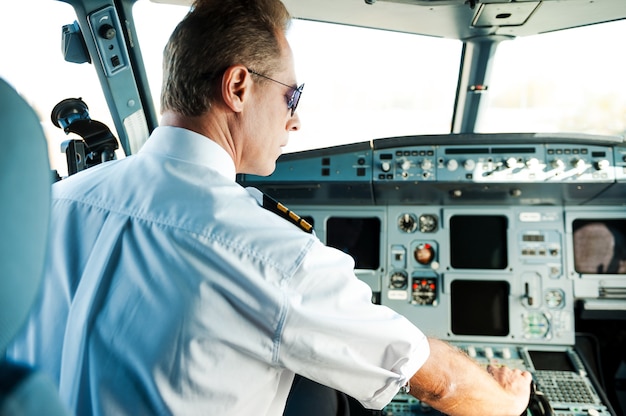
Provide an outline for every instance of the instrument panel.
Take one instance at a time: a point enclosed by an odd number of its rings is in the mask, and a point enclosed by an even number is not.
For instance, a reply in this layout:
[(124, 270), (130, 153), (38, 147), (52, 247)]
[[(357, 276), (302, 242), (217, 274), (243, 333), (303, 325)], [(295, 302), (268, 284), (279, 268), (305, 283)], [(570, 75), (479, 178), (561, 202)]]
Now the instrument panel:
[(565, 239), (563, 209), (556, 207), (427, 206), (429, 207), (392, 206), (351, 208), (334, 206), (290, 207), (312, 223), (317, 234), (327, 244), (349, 253), (355, 260), (357, 276), (370, 285), (378, 303), (388, 306), (404, 315), (429, 335), (450, 341), (485, 342), (529, 342), (548, 345), (569, 345), (574, 343), (574, 287), (565, 270)]
[[(285, 204), (312, 224), (318, 237), (328, 245), (348, 253), (355, 259), (355, 274), (372, 288), (373, 301), (391, 308), (405, 316), (426, 334), (455, 344), (482, 365), (494, 362), (531, 371), (540, 390), (546, 395), (557, 415), (613, 415), (607, 401), (575, 348), (575, 304), (609, 314), (626, 303), (626, 149), (622, 140), (608, 137), (517, 134), (512, 135), (459, 135), (402, 137), (285, 155), (278, 160), (275, 174), (265, 178), (242, 176), (238, 180), (245, 186), (255, 186)], [(417, 415), (432, 411), (411, 396), (398, 395), (382, 415)]]
[(397, 137), (284, 155), (279, 158), (275, 172), (269, 177), (242, 175), (240, 179), (242, 183), (258, 187), (282, 201), (304, 202), (308, 205), (329, 204), (354, 205), (407, 204), (411, 205), (440, 204), (555, 205), (576, 205), (591, 202), (596, 205), (622, 205), (626, 191), (626, 145), (621, 138), (578, 135), (570, 136), (520, 133), (516, 134), (470, 134)]

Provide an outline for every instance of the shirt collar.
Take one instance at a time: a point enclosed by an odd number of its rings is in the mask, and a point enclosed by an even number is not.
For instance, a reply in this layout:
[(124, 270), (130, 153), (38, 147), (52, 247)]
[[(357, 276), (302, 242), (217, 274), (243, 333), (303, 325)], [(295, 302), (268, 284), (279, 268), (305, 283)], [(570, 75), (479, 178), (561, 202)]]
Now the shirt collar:
[(146, 153), (159, 154), (168, 157), (186, 161), (190, 163), (201, 164), (217, 171), (224, 176), (235, 181), (236, 177), (236, 171), (234, 163), (229, 154), (219, 145), (209, 138), (189, 130), (177, 127), (167, 126), (162, 126), (156, 128), (138, 153)]

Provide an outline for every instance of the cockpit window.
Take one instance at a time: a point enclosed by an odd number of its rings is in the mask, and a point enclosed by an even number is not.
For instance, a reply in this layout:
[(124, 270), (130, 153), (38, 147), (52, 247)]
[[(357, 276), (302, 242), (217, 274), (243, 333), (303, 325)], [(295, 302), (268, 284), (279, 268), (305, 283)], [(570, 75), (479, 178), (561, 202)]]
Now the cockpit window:
[[(395, 136), (450, 133), (462, 48), (462, 41), (301, 20), (295, 20), (288, 36), (294, 52), (298, 82), (307, 82), (298, 111), (302, 124), (301, 130), (291, 135), (286, 151), (291, 152)], [(620, 75), (626, 65), (626, 55), (619, 53), (619, 40), (626, 36), (626, 20), (502, 41), (496, 51), (482, 116), (476, 128), (479, 133), (524, 132), (553, 132), (624, 135), (626, 130), (626, 78)], [(133, 9), (152, 90), (157, 102), (160, 89), (162, 48), (174, 26), (186, 11), (187, 7), (158, 4), (140, 0)]]
[(444, 133), (450, 132), (455, 93), (462, 46), (460, 41), (307, 21), (295, 21), (289, 36), (295, 56), (298, 78), (307, 83), (299, 111), (302, 124), (301, 131), (292, 135), (289, 148), (296, 150), (314, 148), (395, 136)]
[(618, 21), (504, 41), (500, 43), (496, 53), (488, 95), (488, 104), (478, 129), (482, 133), (503, 132), (568, 132), (623, 136), (626, 132), (626, 78), (623, 73), (626, 66), (626, 55), (620, 52), (622, 39), (626, 38), (626, 21)]
[[(286, 152), (292, 152), (395, 136), (450, 133), (462, 50), (462, 41), (301, 20), (295, 20), (288, 35), (294, 53), (298, 81), (307, 83), (297, 111), (302, 124), (301, 130), (292, 134)], [(620, 52), (620, 40), (626, 38), (626, 20), (502, 41), (497, 49), (482, 115), (476, 132), (572, 132), (623, 136), (626, 132), (626, 78), (622, 75), (626, 64), (626, 55)], [(50, 122), (50, 114), (54, 106), (63, 99), (81, 97), (88, 105), (91, 118), (103, 122), (115, 133), (115, 128), (93, 65), (69, 63), (64, 60), (61, 45), (61, 28), (76, 21), (74, 10), (66, 2), (47, 0), (9, 0), (3, 4), (0, 16), (0, 33), (6, 41), (0, 43), (0, 75), (25, 96), (38, 113), (50, 144), (51, 163), (64, 177), (67, 167), (60, 145), (70, 137)], [(174, 27), (187, 12), (188, 7), (138, 0), (132, 9), (155, 108), (159, 111), (162, 50)]]
[[(298, 81), (307, 83), (297, 110), (302, 126), (300, 131), (291, 134), (289, 143), (285, 151), (290, 152), (364, 141), (385, 137), (419, 134), (450, 133), (450, 128), (462, 45), (460, 41), (301, 20), (294, 20), (288, 36), (294, 54)], [(161, 52), (173, 28), (186, 12), (187, 7), (158, 4), (140, 0), (134, 7), (133, 13), (157, 110), (161, 78)]]
[(69, 139), (80, 139), (73, 134), (67, 135), (60, 129), (52, 124), (51, 113), (55, 105), (66, 98), (82, 98), (89, 108), (90, 117), (107, 125), (115, 135), (115, 128), (94, 67), (89, 63), (80, 64), (65, 62), (61, 45), (63, 26), (73, 23), (77, 19), (73, 8), (68, 4), (59, 1), (43, 0), (4, 0), (0, 17), (0, 35), (3, 40), (0, 44), (0, 75), (27, 100), (37, 113), (47, 138), (49, 146), (48, 151), (52, 168), (57, 170), (61, 176), (67, 176), (67, 162), (61, 150), (62, 143)]

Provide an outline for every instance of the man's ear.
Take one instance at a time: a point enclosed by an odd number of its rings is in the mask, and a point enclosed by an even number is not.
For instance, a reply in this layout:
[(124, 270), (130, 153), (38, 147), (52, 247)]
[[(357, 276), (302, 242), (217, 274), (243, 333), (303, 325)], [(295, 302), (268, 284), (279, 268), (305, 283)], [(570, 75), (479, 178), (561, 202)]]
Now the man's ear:
[(225, 72), (222, 78), (221, 91), (224, 102), (233, 112), (239, 112), (243, 111), (244, 104), (250, 94), (251, 82), (251, 75), (243, 65), (235, 65), (228, 68)]

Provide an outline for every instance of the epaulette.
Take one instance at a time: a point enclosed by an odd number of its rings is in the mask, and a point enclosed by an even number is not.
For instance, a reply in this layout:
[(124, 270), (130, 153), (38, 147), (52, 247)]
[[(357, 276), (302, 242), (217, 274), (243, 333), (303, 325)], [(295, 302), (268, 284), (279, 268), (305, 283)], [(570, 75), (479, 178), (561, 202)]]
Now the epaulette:
[(262, 206), (266, 209), (276, 214), (292, 223), (296, 225), (304, 231), (308, 233), (313, 233), (313, 226), (305, 220), (295, 213), (291, 211), (281, 203), (277, 201), (265, 194), (263, 194), (263, 202)]

